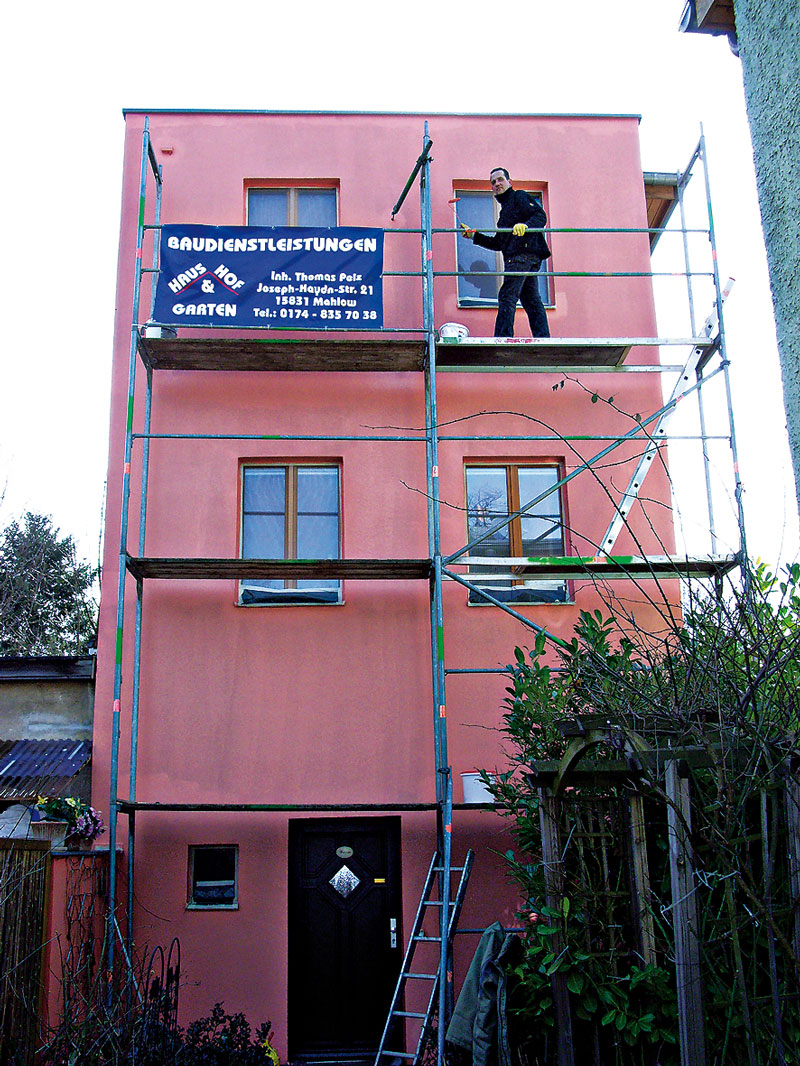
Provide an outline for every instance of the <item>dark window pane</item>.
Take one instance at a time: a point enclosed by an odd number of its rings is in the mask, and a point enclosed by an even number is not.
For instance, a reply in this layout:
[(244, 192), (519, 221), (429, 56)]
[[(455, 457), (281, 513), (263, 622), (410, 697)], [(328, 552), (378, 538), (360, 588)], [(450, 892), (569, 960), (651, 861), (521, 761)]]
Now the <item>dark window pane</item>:
[(305, 559), (337, 559), (339, 554), (338, 516), (318, 515), (299, 515), (297, 521), (297, 534), (298, 558)]
[[(464, 238), (459, 233), (457, 237), (457, 271), (475, 271), (480, 273), (458, 276), (458, 296), (461, 301), (480, 303), (490, 303), (496, 299), (501, 278), (479, 275), (484, 272), (494, 272), (502, 269), (502, 257), (492, 250), (483, 248)], [(493, 229), (496, 224), (492, 194), (461, 192), (458, 204), (458, 221), (473, 229), (485, 231)]]
[[(502, 467), (475, 467), (467, 469), (467, 490), (468, 534), (470, 542), (482, 534), (496, 521), (508, 515), (508, 499), (506, 469)], [(509, 528), (506, 524), (480, 543), (473, 550), (474, 555), (509, 555)]]
[(319, 513), (338, 514), (339, 500), (339, 490), (338, 467), (300, 467), (297, 472), (298, 509), (299, 513)]
[(243, 518), (242, 535), (242, 557), (258, 559), (281, 559), (285, 557), (285, 521), (283, 516), (251, 515), (245, 514)]
[(251, 467), (244, 470), (243, 504), (245, 512), (284, 513), (286, 493), (286, 470), (280, 467)]
[(287, 189), (250, 189), (248, 193), (248, 224), (252, 226), (262, 226), (267, 227), (286, 226), (288, 221), (287, 206)]
[(305, 227), (333, 227), (337, 226), (336, 209), (336, 192), (332, 189), (297, 189), (297, 225)]
[(191, 903), (207, 905), (228, 905), (236, 903), (236, 849), (232, 847), (199, 847), (191, 849), (190, 856), (192, 875)]

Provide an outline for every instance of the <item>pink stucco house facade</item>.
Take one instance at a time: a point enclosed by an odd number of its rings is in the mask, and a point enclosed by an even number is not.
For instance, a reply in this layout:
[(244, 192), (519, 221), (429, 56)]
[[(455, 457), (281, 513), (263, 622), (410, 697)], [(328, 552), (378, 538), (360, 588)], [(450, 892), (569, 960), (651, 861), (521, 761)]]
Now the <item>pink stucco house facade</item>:
[[(144, 111), (127, 111), (94, 744), (94, 804), (108, 811), (118, 721), (117, 798), (131, 798), (132, 711), (136, 712), (135, 802), (174, 809), (123, 808), (116, 837), (127, 857), (130, 810), (136, 810), (132, 934), (137, 952), (179, 936), (182, 952), (181, 1020), (185, 1023), (221, 1001), (255, 1023), (271, 1018), (281, 1055), (310, 1060), (373, 1052), (436, 838), (434, 722), (446, 712), (449, 766), (454, 776), (453, 855), (457, 862), (470, 847), (477, 857), (460, 924), (466, 928), (516, 924), (517, 901), (499, 857), (509, 844), (501, 816), (461, 805), (460, 773), (505, 766), (500, 733), (505, 681), (497, 671), (534, 638), (520, 621), (450, 580), (441, 589), (447, 712), (433, 698), (430, 579), (394, 573), (339, 579), (255, 579), (253, 587), (197, 569), (173, 580), (141, 580), (141, 624), (137, 622), (137, 574), (127, 568), (122, 630), (117, 601), (123, 490), (130, 493), (124, 542), (131, 557), (206, 560), (275, 555), (268, 547), (279, 540), (286, 559), (303, 557), (303, 529), (328, 558), (430, 561), (424, 371), (370, 367), (368, 353), (354, 369), (319, 369), (340, 334), (260, 332), (259, 340), (309, 339), (316, 353), (310, 369), (175, 369), (165, 363), (153, 371), (144, 552), (139, 547), (147, 375), (138, 354), (129, 456), (125, 450)], [(548, 214), (552, 255), (543, 289), (552, 338), (656, 338), (647, 208), (635, 116), (437, 115), (428, 119), (433, 146), (430, 174), (435, 327), (462, 322), (473, 338), (492, 337), (495, 308), (480, 272), (502, 266), (457, 259), (455, 220), (493, 209), (487, 175), (502, 164), (517, 185), (539, 195)], [(385, 340), (423, 344), (419, 196), (416, 185), (392, 222), (394, 205), (422, 148), (425, 115), (234, 112), (147, 112), (152, 159), (163, 170), (162, 224), (331, 226), (386, 228), (383, 336), (370, 333), (378, 365)], [(631, 432), (631, 415), (655, 411), (662, 402), (658, 373), (565, 375), (554, 355), (510, 369), (494, 349), (466, 370), (450, 357), (436, 375), (441, 554), (460, 550), (483, 519), (523, 506), (528, 488), (560, 481), (601, 450), (597, 440)], [(639, 450), (630, 442), (617, 448), (615, 465), (582, 472), (561, 486), (530, 525), (519, 519), (497, 555), (594, 556), (614, 512), (610, 488), (624, 486)], [(491, 587), (519, 614), (560, 637), (569, 636), (580, 611), (602, 608), (602, 593), (589, 578), (534, 583), (518, 573)], [(674, 547), (667, 471), (655, 463), (648, 480), (647, 505), (635, 506), (613, 549), (621, 555), (669, 555)], [(655, 631), (659, 618), (642, 587), (628, 580), (614, 586), (638, 626)], [(344, 865), (359, 881), (343, 918), (327, 886)], [(177, 341), (234, 341), (245, 333), (179, 328)], [(362, 917), (353, 905), (366, 882), (384, 899)], [(658, 347), (641, 344), (622, 356), (640, 365), (658, 361)], [(457, 980), (475, 943), (468, 934), (456, 946)], [(150, 275), (145, 272), (136, 328), (148, 318)], [(213, 804), (285, 806), (285, 810), (207, 810)], [(124, 924), (124, 862), (119, 877), (120, 921)], [(149, 262), (154, 230), (146, 230), (143, 263)], [(476, 272), (470, 283), (455, 276), (466, 265)], [(660, 586), (677, 604), (678, 582)], [(530, 334), (520, 308), (516, 336)], [(155, 221), (149, 192), (144, 221)]]

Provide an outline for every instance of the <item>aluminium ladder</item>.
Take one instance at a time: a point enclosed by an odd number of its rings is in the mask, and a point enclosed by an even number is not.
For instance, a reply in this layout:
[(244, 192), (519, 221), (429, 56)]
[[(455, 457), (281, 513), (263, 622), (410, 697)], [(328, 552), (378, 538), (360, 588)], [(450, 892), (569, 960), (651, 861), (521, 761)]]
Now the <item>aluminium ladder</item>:
[[(439, 971), (438, 964), (431, 972), (411, 972), (411, 966), (417, 946), (425, 944), (441, 945), (441, 936), (427, 936), (424, 931), (425, 918), (442, 906), (441, 900), (431, 898), (440, 877), (447, 876), (445, 866), (440, 863), (439, 853), (435, 851), (428, 871), (384, 1029), (373, 1066), (382, 1066), (381, 1060), (400, 1060), (418, 1066), (436, 1004), (439, 985)], [(448, 953), (451, 948), (475, 854), (469, 849), (462, 867), (452, 866), (449, 872), (461, 874), (455, 896), (449, 901), (449, 919), (446, 924)], [(394, 1036), (401, 1019), (419, 1023), (420, 1028), (415, 1050), (411, 1052), (387, 1049), (387, 1040)], [(430, 983), (424, 1011), (402, 1010), (404, 992), (408, 981)], [(439, 930), (445, 929), (445, 922), (436, 917)]]

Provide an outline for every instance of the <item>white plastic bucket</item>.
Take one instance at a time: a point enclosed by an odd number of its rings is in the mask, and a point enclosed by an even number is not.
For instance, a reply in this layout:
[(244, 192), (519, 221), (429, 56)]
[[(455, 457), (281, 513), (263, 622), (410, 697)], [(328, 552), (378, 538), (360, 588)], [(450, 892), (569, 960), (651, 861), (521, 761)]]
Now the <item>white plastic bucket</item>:
[(439, 335), (441, 339), (450, 339), (463, 340), (469, 336), (469, 331), (467, 327), (458, 323), (444, 323), (439, 330)]
[(147, 323), (144, 328), (144, 337), (150, 339), (169, 339), (177, 337), (177, 329), (173, 327), (163, 326)]
[(471, 804), (477, 804), (494, 803), (494, 798), (481, 778), (479, 773), (475, 772), (473, 773), (461, 773), (464, 797), (464, 803)]

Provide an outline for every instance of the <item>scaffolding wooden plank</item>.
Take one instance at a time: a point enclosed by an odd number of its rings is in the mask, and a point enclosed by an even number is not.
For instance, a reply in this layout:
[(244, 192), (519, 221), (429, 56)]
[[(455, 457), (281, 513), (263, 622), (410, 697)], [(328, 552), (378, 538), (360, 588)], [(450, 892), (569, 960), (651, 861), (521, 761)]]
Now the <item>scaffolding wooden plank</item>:
[(591, 366), (620, 366), (633, 347), (689, 346), (704, 347), (710, 344), (709, 338), (683, 338), (666, 340), (661, 338), (534, 338), (527, 337), (499, 339), (495, 338), (468, 337), (463, 339), (451, 338), (440, 340), (437, 344), (437, 368), (444, 371), (457, 369), (464, 370), (494, 365), (511, 367), (552, 366), (554, 370), (564, 367)]
[(143, 361), (154, 370), (220, 371), (423, 371), (427, 350), (424, 340), (385, 335), (376, 337), (333, 337), (322, 334), (313, 338), (291, 338), (271, 336), (213, 337), (139, 338), (139, 348)]
[[(698, 557), (658, 556), (616, 556), (546, 558), (467, 556), (445, 561), (445, 566), (466, 566), (470, 568), (470, 578), (485, 583), (513, 578), (561, 580), (596, 577), (624, 579), (629, 578), (672, 578), (714, 576), (726, 573), (739, 564), (736, 556), (706, 556)], [(499, 567), (508, 568), (506, 573), (484, 574), (486, 568), (495, 569)]]
[[(334, 337), (323, 333), (312, 338), (290, 338), (267, 335), (239, 337), (201, 337), (195, 336), (169, 338), (139, 337), (139, 350), (145, 365), (155, 370), (190, 371), (283, 371), (422, 372), (428, 355), (424, 339), (383, 335), (367, 337)], [(708, 346), (708, 338), (665, 339), (651, 338), (523, 338), (484, 338), (450, 339), (437, 342), (437, 364), (441, 370), (476, 369), (483, 366), (517, 368), (551, 366), (556, 370), (561, 367), (619, 367), (632, 347), (676, 345)]]
[(432, 571), (429, 559), (358, 559), (306, 560), (215, 558), (140, 558), (128, 556), (126, 562), (128, 571), (138, 579), (310, 579), (315, 578), (338, 579), (398, 580), (427, 579)]

